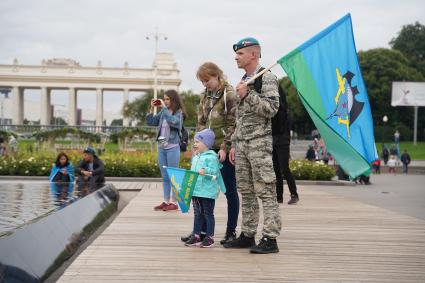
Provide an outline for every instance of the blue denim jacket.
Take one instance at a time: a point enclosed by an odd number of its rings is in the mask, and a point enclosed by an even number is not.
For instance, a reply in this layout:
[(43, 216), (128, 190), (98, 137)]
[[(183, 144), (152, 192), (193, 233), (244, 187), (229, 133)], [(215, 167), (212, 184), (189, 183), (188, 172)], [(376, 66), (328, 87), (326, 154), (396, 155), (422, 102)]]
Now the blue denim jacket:
[(182, 127), (183, 118), (181, 109), (177, 111), (173, 115), (165, 106), (160, 112), (155, 115), (149, 113), (146, 118), (148, 126), (157, 126), (157, 139), (160, 134), (160, 130), (164, 119), (165, 119), (170, 127), (170, 135), (167, 143), (175, 144), (179, 144), (180, 140), (179, 133), (181, 131)]

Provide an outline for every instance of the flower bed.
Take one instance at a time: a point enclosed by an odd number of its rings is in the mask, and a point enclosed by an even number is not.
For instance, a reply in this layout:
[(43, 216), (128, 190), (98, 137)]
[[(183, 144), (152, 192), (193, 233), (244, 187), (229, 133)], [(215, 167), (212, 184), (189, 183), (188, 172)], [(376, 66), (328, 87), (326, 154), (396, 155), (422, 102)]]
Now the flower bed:
[(336, 170), (331, 166), (325, 164), (321, 162), (313, 162), (305, 160), (294, 160), (290, 162), (290, 168), (294, 178), (298, 180), (331, 180), (336, 174)]
[[(158, 166), (156, 152), (122, 152), (118, 153), (105, 153), (100, 156), (105, 165), (105, 175), (116, 177), (160, 177), (160, 172)], [(11, 158), (0, 158), (0, 175), (35, 176), (48, 176), (50, 172), (52, 165), (56, 157), (56, 153), (45, 151), (47, 152), (39, 152), (35, 154), (23, 153), (19, 154), (16, 160)], [(334, 168), (324, 164), (302, 160), (300, 161), (296, 160), (290, 162), (290, 167), (295, 179), (300, 180), (330, 180), (334, 177), (336, 173)], [(67, 152), (73, 165), (76, 165), (82, 157), (81, 152), (75, 151)], [(180, 165), (181, 168), (190, 169), (190, 155), (186, 154), (182, 154)]]

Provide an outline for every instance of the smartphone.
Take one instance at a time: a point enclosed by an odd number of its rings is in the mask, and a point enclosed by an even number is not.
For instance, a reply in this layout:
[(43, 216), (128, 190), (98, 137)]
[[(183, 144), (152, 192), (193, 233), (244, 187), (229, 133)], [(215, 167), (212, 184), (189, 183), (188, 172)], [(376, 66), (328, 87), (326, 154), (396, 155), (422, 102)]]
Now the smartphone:
[(153, 103), (154, 106), (160, 106), (162, 104), (160, 100), (158, 99), (156, 100), (154, 100)]

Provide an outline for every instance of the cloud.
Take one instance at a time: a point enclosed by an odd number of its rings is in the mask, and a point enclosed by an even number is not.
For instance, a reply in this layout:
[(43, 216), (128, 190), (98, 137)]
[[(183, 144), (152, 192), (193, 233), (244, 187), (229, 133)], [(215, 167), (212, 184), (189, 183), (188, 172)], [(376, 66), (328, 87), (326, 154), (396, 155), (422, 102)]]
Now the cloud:
[[(348, 12), (352, 14), (356, 42), (358, 50), (379, 47), (388, 47), (388, 42), (395, 36), (402, 26), (417, 21), (424, 23), (425, 2), (419, 0), (403, 1), (389, 0), (384, 2), (362, 0), (349, 2), (333, 0), (311, 1), (304, 0), (292, 1), (274, 1), (270, 0), (256, 1), (228, 1), (224, 0), (208, 1), (193, 0), (181, 1), (161, 0), (157, 1), (127, 0), (118, 1), (84, 0), (70, 1), (56, 0), (23, 1), (9, 0), (1, 0), (0, 5), (0, 37), (2, 41), (0, 48), (0, 64), (10, 64), (15, 57), (23, 64), (39, 64), (43, 58), (63, 57), (75, 59), (85, 66), (95, 66), (100, 59), (104, 66), (122, 66), (126, 60), (131, 67), (151, 67), (154, 54), (154, 42), (145, 39), (146, 35), (155, 31), (155, 27), (168, 36), (168, 40), (159, 42), (159, 51), (173, 52), (181, 73), (182, 84), (181, 89), (192, 89), (199, 92), (202, 87), (195, 77), (197, 67), (205, 61), (214, 61), (225, 71), (231, 83), (235, 84), (244, 73), (235, 66), (232, 44), (241, 38), (247, 36), (253, 36), (259, 39), (262, 45), (263, 54), (262, 61), (264, 65), (269, 65)], [(118, 94), (115, 101), (112, 94), (105, 103), (118, 110), (122, 97)], [(277, 66), (273, 71), (279, 76), (285, 75)]]

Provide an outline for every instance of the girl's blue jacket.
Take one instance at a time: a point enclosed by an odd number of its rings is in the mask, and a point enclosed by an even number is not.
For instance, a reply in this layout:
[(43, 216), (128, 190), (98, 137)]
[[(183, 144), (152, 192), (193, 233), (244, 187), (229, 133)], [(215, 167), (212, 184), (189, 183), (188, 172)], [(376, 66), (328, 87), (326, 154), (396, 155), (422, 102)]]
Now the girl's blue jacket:
[[(54, 164), (51, 170), (49, 178), (50, 182), (53, 182), (54, 178), (56, 175), (62, 168)], [(71, 163), (70, 163), (65, 167), (68, 174), (70, 178), (70, 183), (74, 182), (74, 169)]]
[(205, 173), (210, 175), (214, 175), (217, 177), (214, 179), (209, 176), (205, 176), (199, 175), (194, 189), (193, 196), (206, 198), (217, 199), (220, 191), (224, 192), (225, 194), (226, 190), (220, 171), (222, 165), (219, 161), (217, 154), (213, 150), (209, 150), (202, 153), (195, 155), (192, 159), (191, 171), (200, 172), (198, 171), (205, 168)]

